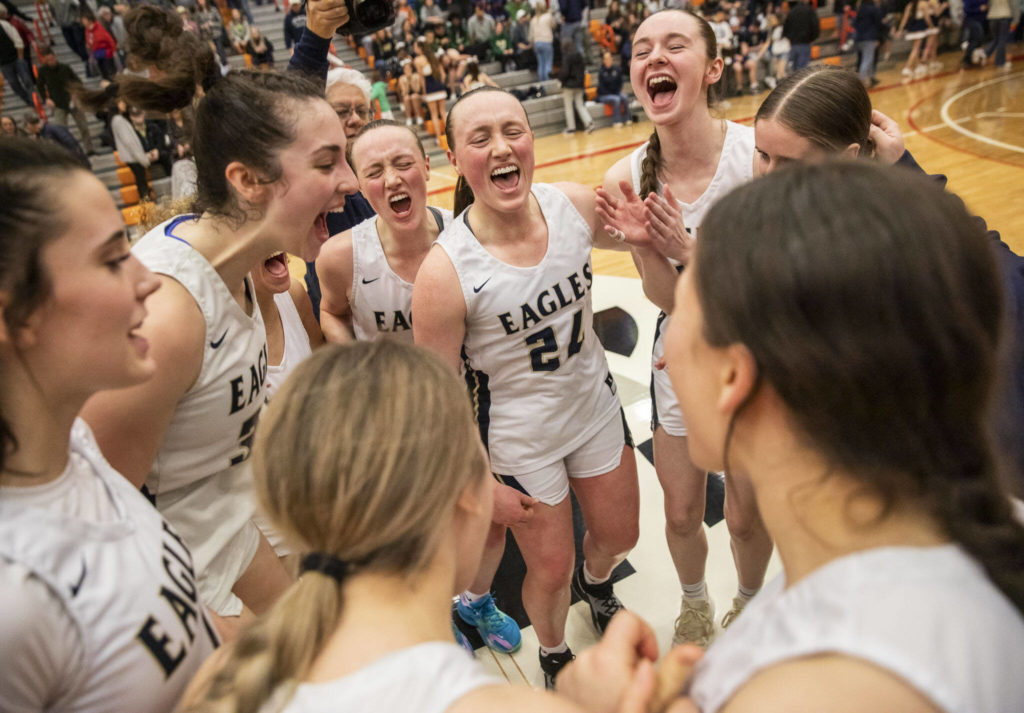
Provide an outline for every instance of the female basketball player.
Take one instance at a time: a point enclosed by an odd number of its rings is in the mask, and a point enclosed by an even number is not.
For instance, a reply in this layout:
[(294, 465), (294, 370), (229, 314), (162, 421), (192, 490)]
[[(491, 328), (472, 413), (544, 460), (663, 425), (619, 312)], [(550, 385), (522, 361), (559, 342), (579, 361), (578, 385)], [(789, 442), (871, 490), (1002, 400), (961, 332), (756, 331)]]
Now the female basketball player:
[[(442, 230), (451, 222), (452, 212), (426, 205), (430, 161), (414, 131), (393, 121), (375, 121), (365, 127), (353, 143), (349, 154), (361, 188), (377, 215), (327, 242), (316, 264), (322, 287), (321, 322), (330, 342), (344, 342), (353, 338), (370, 341), (384, 334), (413, 342), (411, 306), (413, 283), (421, 263)], [(498, 483), (512, 509), (498, 512), (498, 519), (488, 534), (481, 571), (468, 590), (461, 595), (457, 609), (463, 619), (477, 627), (484, 642), (493, 649), (506, 653), (518, 650), (522, 639), (517, 623), (497, 608), (489, 590), (504, 551), (506, 524), (517, 524), (530, 516), (534, 500)]]
[(105, 461), (87, 425), (75, 416), (94, 392), (143, 383), (158, 369), (141, 332), (158, 279), (131, 254), (122, 218), (104, 185), (57, 145), (4, 138), (0, 140), (0, 326), (0, 590), (4, 591), (0, 619), (0, 686), (3, 710), (133, 711), (170, 713), (191, 677), (216, 644), (196, 587), (191, 555), (182, 540), (145, 498)]
[(955, 198), (924, 177), (864, 162), (795, 167), (738, 189), (707, 214), (693, 260), (679, 282), (674, 318), (666, 340), (668, 371), (692, 428), (689, 443), (695, 464), (750, 479), (761, 513), (780, 552), (784, 572), (752, 601), (746, 613), (708, 649), (689, 687), (692, 702), (704, 713), (802, 709), (837, 713), (864, 709), (909, 711), (1020, 710), (1024, 705), (1024, 682), (1018, 674), (1016, 653), (1024, 648), (1024, 530), (1000, 481), (988, 426), (1004, 324), (998, 272), (982, 227)]
[[(563, 637), (571, 584), (590, 605), (594, 623), (600, 632), (621, 605), (613, 593), (610, 576), (635, 543), (638, 535), (638, 490), (635, 461), (612, 378), (592, 326), (590, 251), (593, 245), (621, 247), (600, 228), (593, 191), (579, 184), (533, 184), (533, 135), (520, 102), (500, 90), (485, 87), (466, 94), (448, 113), (449, 159), (460, 176), (454, 207), (458, 216), (424, 260), (413, 291), (416, 342), (439, 352), (454, 369), (463, 369), (476, 402), (481, 433), (490, 455), (492, 468), (506, 484), (541, 501), (530, 522), (512, 527), (527, 566), (522, 600), (541, 643), (541, 664), (550, 687), (558, 670), (573, 657)], [(583, 544), (585, 562), (573, 575), (574, 553), (569, 490), (572, 486), (589, 529)]]
[[(622, 225), (617, 210), (624, 202), (637, 204), (636, 193), (662, 215), (668, 233), (681, 217), (689, 237), (696, 237), (705, 211), (731, 189), (753, 178), (753, 130), (715, 117), (712, 112), (714, 87), (721, 78), (723, 65), (717, 54), (714, 32), (705, 20), (685, 11), (662, 11), (641, 23), (633, 38), (631, 81), (635, 93), (655, 127), (649, 142), (612, 166), (605, 176), (601, 214), (610, 225)], [(683, 591), (680, 615), (676, 622), (674, 643), (691, 642), (706, 646), (715, 632), (714, 611), (704, 578), (708, 547), (703, 525), (707, 473), (691, 464), (687, 450), (687, 427), (664, 371), (655, 369), (652, 374), (652, 424), (656, 472), (665, 494), (666, 537)], [(748, 484), (726, 478), (725, 514), (740, 586), (722, 626), (728, 626), (762, 585), (772, 546), (757, 512)], [(652, 248), (636, 248), (633, 252), (651, 300), (664, 311), (659, 319), (652, 362), (656, 364), (662, 358), (664, 333), (669, 324), (677, 269)], [(687, 235), (679, 235), (676, 242), (675, 265), (684, 266), (689, 248)]]
[(492, 480), (462, 382), (440, 358), (399, 340), (383, 339), (321, 349), (300, 366), (271, 403), (257, 439), (254, 472), (259, 499), (276, 526), (310, 553), (302, 559), (303, 575), (269, 613), (232, 645), (229, 657), (193, 710), (257, 713), (271, 701), (275, 710), (312, 712), (344, 709), (389, 712), (414, 710), (430, 713), (473, 711), (581, 711), (569, 703), (531, 688), (501, 684), (451, 641), (448, 618), (452, 594), (468, 585), (479, 567), (483, 543), (492, 518)]
[(195, 555), (200, 587), (212, 609), (223, 615), (241, 614), (243, 604), (259, 615), (289, 583), (284, 569), (251, 520), (253, 508), (248, 458), (265, 391), (268, 361), (265, 329), (249, 274), (272, 254), (282, 250), (311, 262), (328, 236), (324, 215), (344, 204), (344, 195), (357, 188), (345, 158), (345, 132), (317, 87), (295, 76), (253, 72), (231, 73), (209, 90), (197, 109), (194, 146), (198, 173), (198, 191), (192, 215), (182, 215), (150, 231), (132, 250), (161, 277), (163, 288), (151, 302), (151, 317), (142, 331), (149, 341), (158, 373), (144, 385), (98, 395), (84, 411), (108, 457), (133, 483), (145, 484), (160, 511), (179, 529)]

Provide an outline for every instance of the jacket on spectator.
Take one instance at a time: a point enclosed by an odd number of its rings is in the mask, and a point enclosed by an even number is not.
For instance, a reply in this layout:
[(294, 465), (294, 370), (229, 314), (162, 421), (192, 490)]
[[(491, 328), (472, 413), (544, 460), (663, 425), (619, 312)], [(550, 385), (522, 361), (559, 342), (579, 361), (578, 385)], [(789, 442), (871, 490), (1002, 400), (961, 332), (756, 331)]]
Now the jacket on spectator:
[(284, 18), (284, 28), (285, 48), (289, 49), (298, 42), (306, 25), (306, 12), (304, 8), (296, 14), (289, 9)]
[(569, 23), (576, 23), (582, 21), (583, 8), (584, 6), (582, 0), (559, 0), (559, 8), (564, 22)]
[(597, 96), (617, 95), (622, 93), (623, 79), (621, 67), (613, 64), (613, 67), (606, 67), (602, 64), (599, 69), (597, 92)]
[(495, 22), (493, 18), (486, 14), (478, 17), (475, 12), (467, 22), (467, 31), (468, 39), (471, 44), (482, 43), (488, 43), (494, 34), (495, 28)]
[(49, 4), (54, 21), (62, 27), (78, 24), (81, 7), (77, 0), (50, 0)]
[(42, 64), (37, 69), (37, 89), (40, 96), (44, 101), (49, 97), (59, 109), (70, 112), (71, 95), (68, 87), (74, 84), (81, 84), (81, 80), (70, 66), (59, 62), (53, 68)]
[(95, 21), (86, 31), (86, 39), (87, 47), (94, 56), (100, 58), (113, 58), (117, 51), (117, 47), (112, 37), (102, 25), (99, 21)]
[(820, 29), (820, 23), (816, 10), (806, 2), (799, 2), (791, 9), (784, 22), (783, 29), (783, 36), (795, 45), (803, 45), (810, 44), (819, 37)]
[(582, 55), (574, 48), (567, 53), (563, 53), (562, 60), (562, 66), (559, 74), (559, 78), (563, 88), (570, 89), (580, 89), (584, 88), (585, 78), (585, 65)]
[(125, 163), (136, 163), (146, 167), (150, 166), (150, 161), (141, 139), (129, 119), (119, 114), (112, 116), (110, 125), (116, 151), (120, 160)]
[(854, 21), (855, 38), (857, 42), (876, 41), (881, 40), (883, 17), (880, 8), (873, 2), (862, 0)]
[(19, 58), (19, 49), (23, 49), (24, 46), (14, 29), (6, 21), (0, 20), (0, 65), (7, 65), (16, 62)]

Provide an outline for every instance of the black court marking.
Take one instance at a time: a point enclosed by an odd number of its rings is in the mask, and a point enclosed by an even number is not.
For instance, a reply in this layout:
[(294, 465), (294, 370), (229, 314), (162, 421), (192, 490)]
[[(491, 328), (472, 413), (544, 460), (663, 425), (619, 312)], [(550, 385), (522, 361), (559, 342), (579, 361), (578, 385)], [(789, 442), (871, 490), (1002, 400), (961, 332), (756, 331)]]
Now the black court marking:
[(593, 319), (593, 328), (598, 338), (605, 350), (628, 357), (632, 354), (638, 344), (638, 327), (634, 318), (627, 312), (618, 306), (594, 312)]
[[(724, 480), (715, 473), (708, 473), (706, 489), (706, 503), (704, 519), (705, 524), (709, 527), (716, 525), (724, 519)], [(653, 439), (649, 439), (637, 445), (637, 449), (653, 466), (654, 462), (653, 451)]]
[[(491, 588), (498, 607), (516, 621), (522, 629), (531, 625), (521, 600), (521, 588), (526, 569), (524, 561), (512, 534), (507, 532), (505, 552)], [(586, 529), (580, 509), (574, 495), (570, 493), (572, 508), (577, 566), (583, 561), (582, 540)], [(453, 620), (462, 633), (466, 635), (475, 649), (484, 645), (476, 630), (456, 615)], [(612, 581), (617, 582), (636, 572), (627, 559), (613, 571)], [(580, 600), (573, 593), (572, 604)], [(624, 602), (628, 608), (630, 602)]]

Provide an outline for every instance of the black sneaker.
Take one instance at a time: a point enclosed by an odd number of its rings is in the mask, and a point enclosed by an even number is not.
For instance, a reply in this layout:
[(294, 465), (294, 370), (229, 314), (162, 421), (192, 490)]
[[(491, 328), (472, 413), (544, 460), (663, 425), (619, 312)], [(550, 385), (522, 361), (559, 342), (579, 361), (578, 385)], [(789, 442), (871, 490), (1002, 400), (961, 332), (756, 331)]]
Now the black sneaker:
[(595, 585), (586, 584), (583, 574), (583, 564), (575, 570), (571, 583), (572, 591), (589, 605), (593, 624), (599, 633), (603, 634), (611, 618), (620, 610), (625, 608), (615, 595), (611, 579), (603, 583)]
[(541, 668), (544, 674), (545, 686), (547, 690), (555, 690), (555, 680), (557, 675), (564, 666), (575, 659), (575, 655), (572, 653), (571, 649), (567, 649), (564, 653), (554, 653), (546, 655), (540, 652), (539, 659)]

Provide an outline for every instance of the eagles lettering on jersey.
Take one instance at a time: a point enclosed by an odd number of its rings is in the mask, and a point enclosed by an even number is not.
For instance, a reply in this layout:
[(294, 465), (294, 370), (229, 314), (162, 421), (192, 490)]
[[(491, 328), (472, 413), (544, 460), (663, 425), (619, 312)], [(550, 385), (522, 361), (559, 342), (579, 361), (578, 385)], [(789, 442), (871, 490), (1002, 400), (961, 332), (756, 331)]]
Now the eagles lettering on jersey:
[[(167, 604), (170, 611), (164, 611), (158, 614), (150, 614), (139, 630), (136, 637), (152, 655), (163, 670), (165, 678), (169, 678), (184, 660), (200, 626), (206, 627), (208, 635), (216, 642), (216, 638), (212, 633), (198, 602), (198, 594), (191, 556), (186, 545), (164, 520), (163, 531), (162, 564), (168, 580), (160, 585), (159, 595)], [(177, 617), (184, 632), (184, 637), (173, 635), (166, 625), (167, 617), (171, 612)]]
[(542, 317), (546, 317), (583, 299), (592, 287), (593, 277), (589, 260), (580, 271), (573, 273), (563, 280), (542, 291), (532, 300), (521, 305), (519, 310), (520, 314), (515, 316), (510, 312), (501, 313), (498, 318), (506, 334), (511, 335), (540, 323)]
[(397, 310), (389, 312), (375, 310), (373, 312), (378, 332), (384, 333), (392, 332), (409, 331), (412, 327), (412, 322), (411, 313), (403, 313), (403, 311)]
[(261, 396), (266, 379), (268, 364), (268, 351), (265, 342), (259, 354), (257, 363), (250, 365), (248, 372), (231, 379), (231, 404), (229, 414), (234, 414), (252, 403)]

